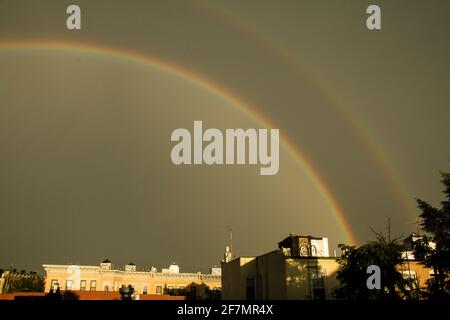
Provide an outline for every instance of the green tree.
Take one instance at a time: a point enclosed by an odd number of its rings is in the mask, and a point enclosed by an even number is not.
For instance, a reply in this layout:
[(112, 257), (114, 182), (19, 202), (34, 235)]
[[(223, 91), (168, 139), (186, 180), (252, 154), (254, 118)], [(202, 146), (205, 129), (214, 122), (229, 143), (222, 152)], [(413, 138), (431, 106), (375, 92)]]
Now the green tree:
[(441, 203), (442, 207), (439, 209), (420, 199), (416, 199), (419, 208), (422, 212), (420, 215), (420, 225), (425, 234), (418, 240), (414, 242), (414, 248), (415, 258), (420, 261), (426, 266), (433, 269), (435, 277), (429, 284), (429, 293), (431, 297), (448, 297), (450, 289), (449, 287), (450, 259), (450, 172), (441, 172), (442, 179), (441, 181), (444, 185), (444, 199)]
[[(402, 263), (402, 257), (403, 247), (397, 239), (391, 240), (379, 232), (375, 232), (376, 239), (358, 247), (341, 244), (339, 246), (343, 252), (341, 257), (338, 258), (339, 268), (337, 276), (341, 283), (341, 287), (334, 292), (337, 297), (352, 300), (387, 299), (400, 299), (399, 292), (406, 292), (405, 287), (408, 283), (402, 276), (396, 267)], [(367, 280), (369, 276), (366, 268), (371, 265), (377, 265), (381, 271), (381, 289), (370, 290), (367, 286)]]
[(10, 268), (6, 276), (5, 287), (4, 289), (5, 293), (24, 292), (40, 292), (44, 291), (45, 282), (44, 278), (39, 275), (35, 272), (26, 273), (23, 269), (20, 273), (12, 272), (14, 269)]

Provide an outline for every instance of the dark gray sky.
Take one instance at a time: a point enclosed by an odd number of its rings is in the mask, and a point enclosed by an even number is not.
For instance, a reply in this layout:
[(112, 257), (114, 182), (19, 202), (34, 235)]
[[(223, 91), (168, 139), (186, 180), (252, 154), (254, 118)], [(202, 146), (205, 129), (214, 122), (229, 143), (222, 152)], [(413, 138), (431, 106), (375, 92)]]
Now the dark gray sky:
[[(449, 170), (450, 103), (449, 55), (450, 5), (448, 1), (87, 1), (75, 1), (82, 9), (82, 31), (65, 30), (66, 7), (74, 1), (0, 1), (0, 265), (39, 270), (42, 263), (71, 263), (96, 264), (107, 256), (118, 265), (133, 261), (139, 266), (179, 264), (183, 270), (196, 271), (219, 263), (227, 240), (225, 225), (233, 225), (236, 255), (253, 255), (274, 249), (277, 242), (290, 232), (329, 237), (332, 249), (345, 239), (328, 206), (303, 169), (281, 148), (280, 170), (277, 176), (260, 176), (258, 167), (175, 167), (170, 160), (170, 133), (178, 127), (192, 128), (193, 120), (203, 120), (205, 127), (230, 128), (261, 126), (224, 98), (168, 71), (114, 57), (80, 51), (4, 49), (4, 44), (16, 40), (44, 40), (86, 43), (150, 54), (180, 66), (223, 87), (254, 106), (255, 111), (265, 116), (311, 161), (342, 208), (357, 239), (364, 242), (372, 236), (369, 227), (383, 231), (390, 215), (394, 235), (406, 235), (416, 229), (413, 223), (419, 212), (413, 208), (415, 196), (438, 204), (441, 198), (438, 170)], [(367, 31), (365, 9), (376, 2), (382, 9), (382, 31)]]

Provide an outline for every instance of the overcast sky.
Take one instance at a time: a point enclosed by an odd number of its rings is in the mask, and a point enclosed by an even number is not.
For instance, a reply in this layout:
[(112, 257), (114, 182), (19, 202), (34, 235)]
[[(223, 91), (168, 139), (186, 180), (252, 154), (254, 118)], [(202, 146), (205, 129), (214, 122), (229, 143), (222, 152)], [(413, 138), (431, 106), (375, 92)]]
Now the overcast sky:
[[(160, 268), (176, 261), (184, 271), (195, 271), (219, 264), (228, 238), (225, 226), (233, 226), (235, 255), (257, 255), (277, 248), (277, 242), (290, 233), (329, 237), (331, 252), (346, 239), (328, 205), (304, 169), (289, 154), (285, 146), (280, 147), (280, 172), (274, 176), (260, 176), (258, 166), (174, 166), (170, 160), (170, 133), (177, 128), (192, 128), (194, 120), (203, 120), (205, 128), (261, 128), (262, 124), (220, 94), (170, 72), (110, 55), (94, 54), (80, 50), (56, 50), (4, 49), (6, 43), (19, 40), (91, 44), (150, 55), (184, 68), (252, 104), (255, 112), (264, 116), (311, 162), (342, 209), (359, 244), (373, 237), (370, 228), (383, 231), (390, 216), (394, 237), (415, 231), (416, 210), (414, 198), (419, 197), (438, 205), (442, 198), (439, 170), (449, 170), (450, 146), (450, 86), (449, 1), (168, 1), (75, 1), (81, 8), (82, 31), (67, 31), (65, 10), (73, 1), (0, 1), (0, 267), (40, 270), (42, 263), (96, 264), (108, 257), (118, 266), (132, 261), (142, 268), (154, 265)], [(366, 6), (377, 3), (382, 9), (382, 30), (370, 31), (366, 28)]]

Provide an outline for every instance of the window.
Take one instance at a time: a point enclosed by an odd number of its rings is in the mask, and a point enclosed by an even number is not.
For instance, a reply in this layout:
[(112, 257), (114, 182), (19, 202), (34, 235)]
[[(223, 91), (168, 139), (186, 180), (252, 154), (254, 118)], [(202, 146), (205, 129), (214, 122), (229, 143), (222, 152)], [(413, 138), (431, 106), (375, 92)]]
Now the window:
[(66, 285), (65, 289), (67, 290), (71, 290), (72, 288), (73, 281), (71, 280), (66, 280)]
[(148, 292), (148, 287), (149, 286), (145, 285), (143, 287), (143, 294), (147, 294)]
[(91, 280), (90, 283), (90, 291), (96, 291), (96, 286), (97, 284), (96, 280)]
[(86, 280), (81, 280), (80, 283), (80, 289), (81, 291), (85, 291), (86, 289)]
[(51, 281), (51, 285), (50, 290), (57, 290), (59, 288), (59, 284), (57, 279), (52, 279)]
[(325, 271), (320, 268), (314, 267), (310, 269), (310, 275), (312, 283), (312, 293), (313, 299), (324, 300), (325, 300), (326, 296), (325, 287)]
[(157, 285), (156, 288), (156, 294), (161, 295), (162, 293), (162, 289), (163, 289), (162, 285)]

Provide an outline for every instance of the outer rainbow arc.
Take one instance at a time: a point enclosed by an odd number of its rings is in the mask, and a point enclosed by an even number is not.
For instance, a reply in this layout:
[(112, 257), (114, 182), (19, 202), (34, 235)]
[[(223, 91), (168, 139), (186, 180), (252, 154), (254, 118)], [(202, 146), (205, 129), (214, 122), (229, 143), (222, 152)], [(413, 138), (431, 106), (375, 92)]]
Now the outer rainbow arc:
[[(223, 87), (193, 72), (175, 64), (152, 55), (114, 48), (87, 43), (57, 41), (45, 40), (21, 40), (17, 41), (0, 41), (0, 50), (14, 50), (21, 49), (48, 50), (77, 51), (84, 53), (99, 54), (121, 59), (150, 66), (164, 71), (193, 83), (202, 88), (228, 101), (237, 108), (243, 111), (250, 117), (264, 127), (270, 128), (274, 127), (269, 120), (260, 113), (256, 112), (254, 107), (250, 104)], [(348, 242), (352, 244), (358, 243), (342, 210), (326, 184), (318, 173), (306, 158), (294, 144), (289, 141), (286, 136), (280, 133), (280, 139), (281, 143), (286, 149), (292, 158), (305, 172), (308, 177), (327, 204), (342, 233)]]
[(375, 142), (374, 133), (371, 133), (369, 129), (363, 126), (356, 120), (354, 115), (346, 108), (340, 98), (329, 90), (320, 78), (319, 78), (302, 64), (286, 49), (279, 45), (272, 39), (262, 34), (247, 24), (239, 20), (225, 9), (210, 1), (198, 1), (196, 4), (212, 13), (217, 17), (221, 18), (226, 24), (237, 30), (241, 33), (246, 34), (269, 52), (283, 61), (308, 80), (325, 97), (330, 100), (331, 104), (336, 111), (340, 113), (364, 144), (373, 157), (376, 164), (383, 173), (391, 189), (398, 197), (400, 204), (405, 212), (409, 214), (408, 217), (415, 216), (415, 207), (412, 200), (408, 195), (407, 188), (402, 182), (397, 173), (393, 168), (388, 158), (380, 145)]

